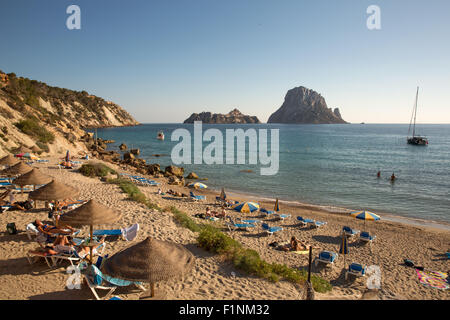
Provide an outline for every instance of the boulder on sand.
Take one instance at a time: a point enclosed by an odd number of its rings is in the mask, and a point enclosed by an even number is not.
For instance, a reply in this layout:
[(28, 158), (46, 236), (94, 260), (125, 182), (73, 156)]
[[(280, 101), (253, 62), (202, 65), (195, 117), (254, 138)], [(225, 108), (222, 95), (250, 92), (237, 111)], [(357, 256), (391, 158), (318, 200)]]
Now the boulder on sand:
[(165, 169), (165, 176), (171, 176), (173, 175), (179, 177), (183, 177), (184, 173), (184, 168), (171, 165), (172, 166), (167, 166)]
[(119, 144), (119, 149), (122, 151), (127, 150), (127, 145), (123, 143), (120, 145)]
[(197, 174), (193, 172), (190, 172), (186, 178), (187, 179), (197, 179), (199, 178)]

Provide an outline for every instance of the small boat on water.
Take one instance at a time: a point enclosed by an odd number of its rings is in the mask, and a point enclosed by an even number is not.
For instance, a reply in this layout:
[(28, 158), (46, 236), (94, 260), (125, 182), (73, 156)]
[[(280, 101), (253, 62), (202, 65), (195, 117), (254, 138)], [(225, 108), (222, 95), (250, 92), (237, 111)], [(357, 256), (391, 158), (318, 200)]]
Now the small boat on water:
[(157, 139), (160, 140), (164, 140), (164, 133), (161, 131), (159, 131), (157, 135)]
[[(409, 144), (413, 145), (424, 146), (428, 145), (428, 140), (427, 138), (422, 136), (416, 135), (415, 131), (416, 121), (418, 99), (419, 87), (417, 87), (417, 90), (415, 104), (413, 109), (413, 113), (411, 119), (408, 133), (407, 142)], [(409, 135), (411, 131), (411, 125), (413, 124), (412, 136), (410, 137)]]

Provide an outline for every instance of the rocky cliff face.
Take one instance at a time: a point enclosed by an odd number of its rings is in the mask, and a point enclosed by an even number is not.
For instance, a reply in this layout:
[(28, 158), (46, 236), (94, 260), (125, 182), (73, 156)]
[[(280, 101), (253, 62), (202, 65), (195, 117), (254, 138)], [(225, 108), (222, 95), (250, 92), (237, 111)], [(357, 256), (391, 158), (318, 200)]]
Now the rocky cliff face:
[(296, 87), (287, 92), (283, 105), (269, 117), (268, 123), (290, 123), (313, 124), (324, 124), (347, 123), (342, 118), (339, 109), (335, 107), (334, 111), (328, 107), (323, 97), (313, 90), (303, 87)]
[(243, 124), (250, 123), (260, 123), (259, 119), (255, 116), (250, 116), (242, 114), (239, 110), (235, 109), (227, 114), (213, 114), (210, 112), (203, 112), (199, 114), (193, 113), (189, 118), (184, 121), (184, 123), (194, 123), (194, 121), (202, 121), (203, 123), (218, 124), (226, 124), (245, 123)]
[(84, 91), (79, 92), (67, 89), (52, 87), (39, 81), (18, 77), (14, 73), (6, 74), (0, 71), (0, 156), (20, 145), (31, 146), (36, 145), (51, 154), (61, 154), (68, 149), (73, 152), (86, 151), (86, 146), (81, 137), (85, 136), (84, 128), (118, 126), (130, 126), (139, 124), (135, 119), (118, 105), (89, 94)]

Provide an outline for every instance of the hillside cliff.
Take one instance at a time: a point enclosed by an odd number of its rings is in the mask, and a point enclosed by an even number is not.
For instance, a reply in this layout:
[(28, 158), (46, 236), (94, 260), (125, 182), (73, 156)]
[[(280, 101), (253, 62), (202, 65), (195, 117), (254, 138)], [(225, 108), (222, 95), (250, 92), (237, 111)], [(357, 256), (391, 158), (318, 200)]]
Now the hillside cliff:
[(312, 124), (325, 124), (348, 123), (342, 119), (339, 109), (335, 107), (334, 111), (330, 108), (327, 105), (324, 98), (318, 93), (310, 89), (303, 87), (296, 87), (287, 92), (283, 105), (269, 117), (268, 123), (289, 123)]
[(67, 89), (50, 86), (42, 82), (19, 77), (12, 73), (6, 74), (0, 71), (0, 156), (21, 145), (29, 147), (36, 145), (50, 154), (61, 154), (68, 149), (73, 152), (87, 151), (86, 146), (82, 139), (87, 133), (82, 129), (96, 127), (127, 126), (138, 125), (137, 121), (128, 113), (117, 104), (89, 94), (85, 91), (80, 92)]

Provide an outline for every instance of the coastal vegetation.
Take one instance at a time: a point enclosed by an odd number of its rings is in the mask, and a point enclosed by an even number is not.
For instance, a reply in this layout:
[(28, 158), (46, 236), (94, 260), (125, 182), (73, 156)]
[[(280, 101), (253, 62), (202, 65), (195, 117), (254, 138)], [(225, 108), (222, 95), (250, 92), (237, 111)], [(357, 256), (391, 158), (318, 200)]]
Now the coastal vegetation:
[(42, 144), (52, 143), (55, 139), (55, 136), (43, 126), (39, 122), (35, 117), (29, 117), (14, 124), (19, 130), (28, 135), (34, 138)]
[[(198, 224), (185, 213), (171, 205), (167, 210), (174, 214), (174, 218), (180, 225), (189, 229), (194, 232), (199, 232), (197, 240), (199, 246), (208, 251), (222, 255), (227, 260), (233, 263), (236, 268), (252, 275), (267, 279), (269, 281), (276, 282), (282, 279), (298, 284), (303, 284), (307, 278), (307, 272), (303, 270), (291, 268), (284, 264), (273, 263), (269, 263), (263, 260), (255, 250), (244, 248), (241, 243), (230, 237), (224, 233), (218, 228), (210, 224)], [(313, 287), (316, 291), (321, 293), (326, 292), (332, 289), (331, 284), (326, 280), (315, 275), (312, 275), (311, 280)]]
[(79, 172), (88, 177), (105, 177), (109, 174), (116, 174), (116, 171), (109, 167), (101, 163), (85, 163), (80, 167)]

